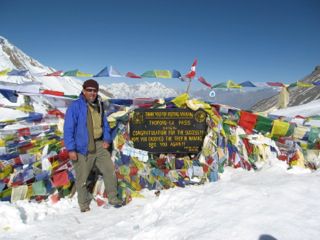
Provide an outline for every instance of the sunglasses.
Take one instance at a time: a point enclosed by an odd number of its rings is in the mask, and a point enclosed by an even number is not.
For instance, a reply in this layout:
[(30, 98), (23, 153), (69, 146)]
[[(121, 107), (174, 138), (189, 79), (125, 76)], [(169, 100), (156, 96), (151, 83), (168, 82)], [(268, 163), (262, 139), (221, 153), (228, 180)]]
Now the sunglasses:
[(88, 89), (88, 88), (84, 90), (87, 92), (92, 92), (97, 93), (99, 91), (96, 89), (90, 89), (92, 88)]

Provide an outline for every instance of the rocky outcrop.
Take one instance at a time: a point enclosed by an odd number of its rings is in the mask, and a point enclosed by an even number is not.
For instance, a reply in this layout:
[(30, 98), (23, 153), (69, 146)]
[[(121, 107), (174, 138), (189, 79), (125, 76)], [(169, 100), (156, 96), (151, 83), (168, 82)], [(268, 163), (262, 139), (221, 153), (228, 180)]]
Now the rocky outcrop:
[[(301, 87), (296, 87), (298, 86), (287, 89), (289, 90), (289, 102), (288, 107), (295, 106), (308, 103), (314, 100), (320, 99), (320, 86), (308, 87), (307, 88)], [(280, 96), (276, 95), (275, 96), (268, 98), (258, 102), (258, 103), (251, 107), (251, 110), (257, 112), (262, 112), (275, 107), (278, 103), (278, 99), (279, 97)], [(320, 82), (320, 65), (316, 66), (313, 72), (304, 78), (300, 80), (299, 81), (299, 82), (308, 83)]]

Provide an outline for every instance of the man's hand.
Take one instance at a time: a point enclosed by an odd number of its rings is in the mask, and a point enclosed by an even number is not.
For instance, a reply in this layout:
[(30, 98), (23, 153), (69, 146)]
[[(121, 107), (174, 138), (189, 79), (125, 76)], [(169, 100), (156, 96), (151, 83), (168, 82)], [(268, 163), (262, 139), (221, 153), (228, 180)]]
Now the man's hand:
[(109, 143), (104, 141), (102, 146), (104, 147), (102, 148), (108, 149), (110, 145)]
[(72, 159), (70, 160), (76, 161), (77, 159), (77, 153), (75, 151), (71, 151), (70, 153), (69, 151), (69, 159)]

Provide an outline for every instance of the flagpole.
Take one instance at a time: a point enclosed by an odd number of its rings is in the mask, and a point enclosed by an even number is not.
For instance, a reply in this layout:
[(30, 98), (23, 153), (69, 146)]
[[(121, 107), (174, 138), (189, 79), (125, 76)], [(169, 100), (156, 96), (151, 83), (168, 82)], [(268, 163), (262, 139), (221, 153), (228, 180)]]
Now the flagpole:
[(191, 78), (189, 78), (189, 82), (187, 88), (186, 93), (189, 94), (189, 90), (191, 83)]

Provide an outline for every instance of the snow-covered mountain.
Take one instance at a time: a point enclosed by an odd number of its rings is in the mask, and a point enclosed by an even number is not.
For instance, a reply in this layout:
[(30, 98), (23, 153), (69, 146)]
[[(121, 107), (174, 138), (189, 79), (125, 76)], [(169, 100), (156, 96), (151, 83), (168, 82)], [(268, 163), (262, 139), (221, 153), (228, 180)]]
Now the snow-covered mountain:
[(114, 83), (107, 86), (108, 91), (112, 93), (115, 98), (131, 99), (132, 98), (159, 98), (174, 97), (178, 95), (178, 94), (174, 89), (168, 88), (162, 84), (158, 82), (154, 82), (150, 83), (148, 82), (144, 82), (144, 83), (132, 85), (129, 85), (125, 83)]
[[(6, 39), (0, 36), (0, 71), (4, 70), (8, 68), (12, 69), (29, 70), (30, 74), (26, 77), (14, 76), (0, 76), (0, 82), (23, 83), (29, 82), (40, 83), (42, 88), (45, 89), (54, 90), (63, 92), (67, 95), (78, 95), (82, 88), (82, 81), (73, 77), (45, 77), (43, 74), (55, 72), (56, 70), (50, 67), (44, 65), (29, 56), (12, 44)], [(116, 83), (108, 85), (108, 89), (102, 84), (100, 88), (101, 95), (106, 97), (123, 98), (146, 98), (150, 97), (155, 98), (173, 97), (179, 94), (174, 90), (165, 86), (158, 82), (150, 83), (146, 82), (141, 84), (131, 85), (123, 83)]]
[(25, 77), (17, 76), (0, 76), (0, 81), (2, 82), (21, 83), (32, 82), (41, 84), (41, 88), (46, 89), (59, 91), (63, 92), (68, 95), (75, 95), (79, 94), (82, 88), (82, 81), (72, 77), (47, 77), (43, 76), (43, 73), (51, 73), (57, 70), (50, 67), (44, 65), (29, 56), (12, 44), (6, 39), (0, 36), (0, 71), (7, 69), (29, 70), (29, 74)]

